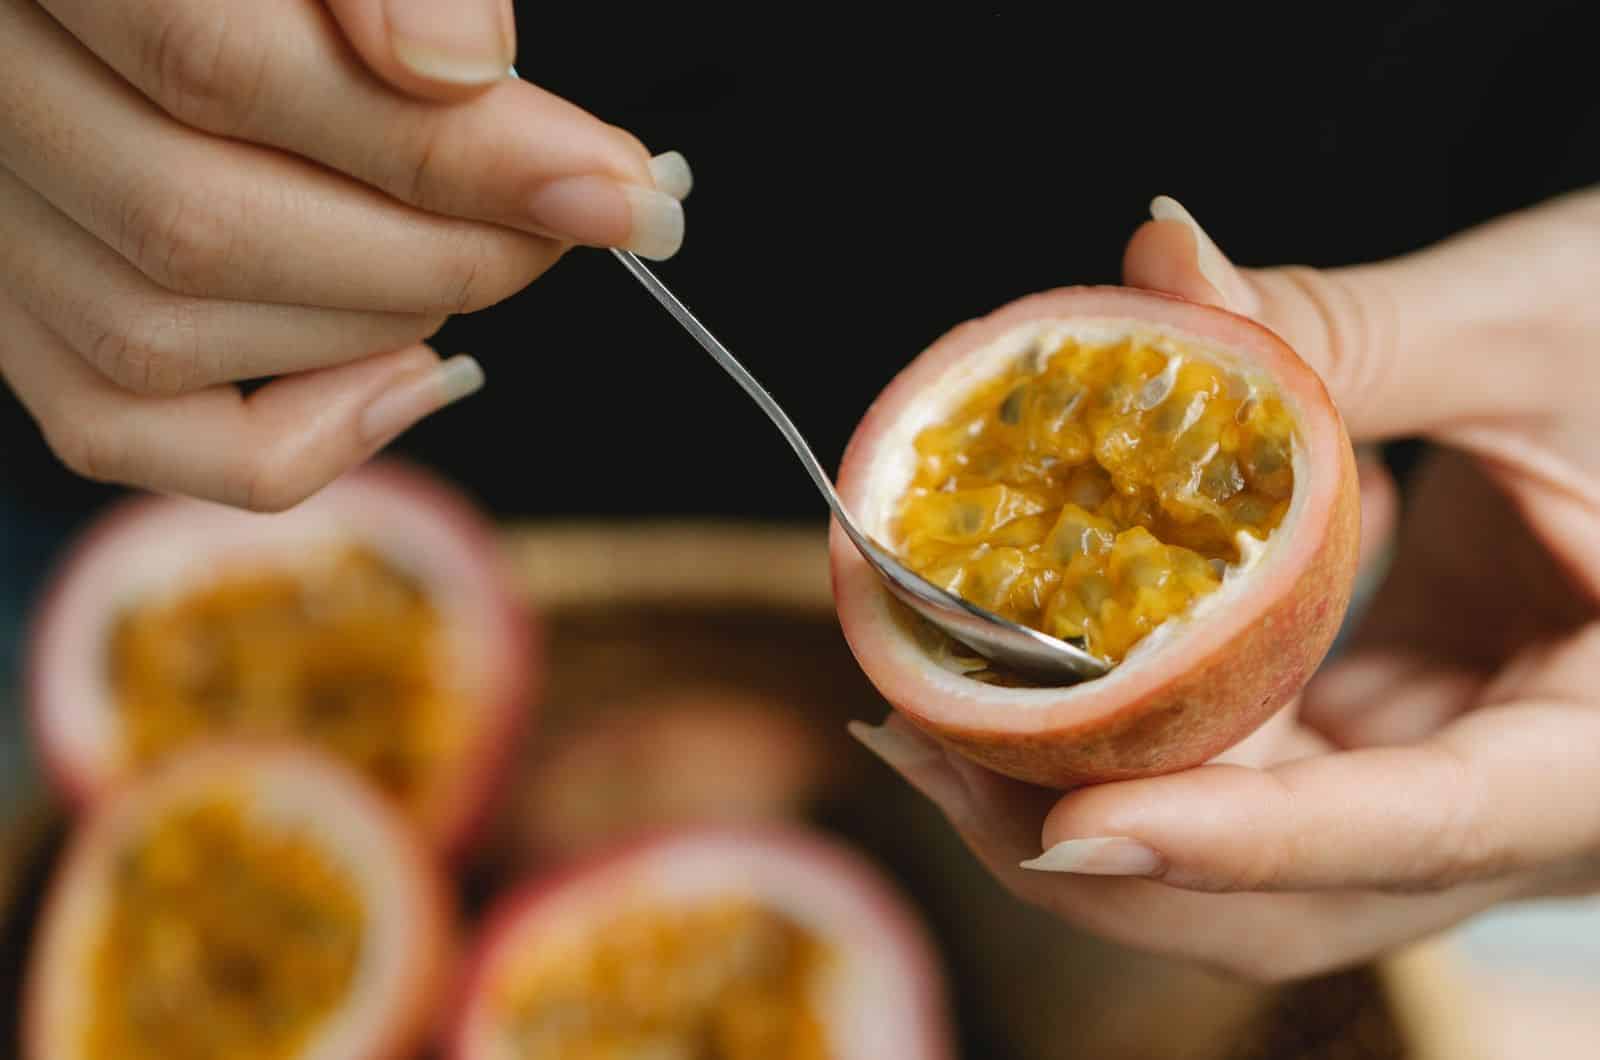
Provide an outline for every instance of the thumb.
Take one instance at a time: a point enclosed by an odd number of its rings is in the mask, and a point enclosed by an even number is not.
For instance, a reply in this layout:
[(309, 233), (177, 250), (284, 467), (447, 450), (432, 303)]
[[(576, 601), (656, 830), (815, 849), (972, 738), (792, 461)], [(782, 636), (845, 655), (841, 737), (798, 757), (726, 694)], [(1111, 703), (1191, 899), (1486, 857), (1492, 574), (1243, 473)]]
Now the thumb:
[(1377, 264), (1328, 269), (1294, 266), (1260, 269), (1237, 268), (1184, 207), (1165, 195), (1152, 201), (1152, 219), (1135, 232), (1124, 252), (1123, 270), (1126, 283), (1218, 306), (1256, 319), (1278, 333), (1322, 377), (1356, 440), (1374, 440), (1419, 433), (1471, 419), (1503, 416), (1548, 406), (1548, 375), (1529, 368), (1527, 354), (1508, 356), (1493, 343), (1507, 328), (1480, 319), (1486, 305), (1476, 289), (1485, 278), (1448, 243), (1427, 253)]
[(507, 77), (515, 56), (515, 27), (511, 0), (328, 0), (328, 6), (353, 48), (378, 77), (407, 94), (424, 99), (448, 101), (464, 99)]

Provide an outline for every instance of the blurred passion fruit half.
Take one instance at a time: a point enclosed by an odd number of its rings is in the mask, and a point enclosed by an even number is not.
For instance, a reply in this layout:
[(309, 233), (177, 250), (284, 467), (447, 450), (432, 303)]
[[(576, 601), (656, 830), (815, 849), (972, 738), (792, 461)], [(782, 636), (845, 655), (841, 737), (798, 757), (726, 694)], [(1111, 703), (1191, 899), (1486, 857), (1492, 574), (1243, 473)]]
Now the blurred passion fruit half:
[(57, 872), (33, 953), (26, 986), (25, 1055), (31, 1060), (177, 1060), (183, 1058), (394, 1060), (410, 1056), (431, 1032), (441, 986), (449, 974), (451, 909), (430, 852), (388, 801), (344, 765), (313, 750), (212, 745), (175, 755), (113, 799), (104, 800), (77, 832)]
[(675, 831), (604, 853), (508, 897), (489, 920), (473, 958), (449, 1054), (456, 1060), (716, 1057), (720, 1060), (944, 1060), (952, 1056), (943, 974), (922, 927), (903, 899), (856, 855), (803, 831), (721, 827)]
[(983, 765), (1022, 780), (1058, 787), (1176, 770), (1204, 762), (1241, 740), (1298, 693), (1331, 646), (1349, 601), (1359, 545), (1359, 500), (1354, 456), (1342, 420), (1317, 375), (1272, 331), (1230, 312), (1158, 294), (1121, 288), (1070, 288), (1027, 297), (950, 331), (903, 370), (872, 405), (848, 445), (839, 477), (840, 493), (866, 529), (926, 578), (1004, 617), (1080, 645), (1113, 665), (1108, 675), (1067, 687), (1043, 687), (977, 659), (895, 602), (836, 525), (831, 536), (831, 561), (837, 609), (852, 651), (879, 691), (911, 721)]
[(263, 516), (187, 499), (142, 497), (123, 503), (85, 534), (56, 573), (32, 630), (28, 683), (36, 738), (56, 784), (80, 805), (194, 741), (217, 736), (302, 741), (322, 747), (357, 768), (398, 802), (441, 851), (458, 851), (480, 822), (527, 717), (543, 669), (537, 625), (508, 591), (497, 543), (484, 519), (457, 493), (419, 470), (388, 463), (355, 471), (289, 512)]

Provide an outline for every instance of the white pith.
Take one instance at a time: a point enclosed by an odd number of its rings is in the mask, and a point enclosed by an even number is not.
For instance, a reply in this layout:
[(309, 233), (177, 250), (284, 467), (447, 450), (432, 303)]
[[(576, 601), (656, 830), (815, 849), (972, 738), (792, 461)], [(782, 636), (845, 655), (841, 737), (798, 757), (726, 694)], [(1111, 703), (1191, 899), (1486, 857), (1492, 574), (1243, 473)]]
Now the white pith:
[[(918, 395), (875, 441), (854, 513), (868, 534), (894, 543), (893, 523), (916, 470), (915, 440), (920, 431), (948, 420), (971, 393), (1036, 348), (1050, 353), (1068, 338), (1095, 345), (1131, 339), (1167, 355), (1208, 360), (1242, 376), (1255, 387), (1276, 393), (1299, 424), (1304, 412), (1292, 393), (1271, 386), (1249, 362), (1216, 342), (1167, 326), (1156, 327), (1137, 320), (1109, 317), (1076, 317), (1069, 319), (1039, 319), (1022, 324), (959, 357), (939, 378), (918, 388)], [(1135, 678), (1148, 662), (1212, 616), (1238, 603), (1258, 574), (1271, 568), (1306, 505), (1309, 464), (1298, 429), (1293, 438), (1291, 461), (1295, 484), (1290, 506), (1278, 528), (1264, 542), (1242, 531), (1236, 538), (1241, 559), (1227, 568), (1221, 587), (1152, 631), (1105, 677), (1067, 688), (1000, 688), (968, 677), (950, 661), (934, 657), (895, 615), (886, 615), (893, 652), (922, 671), (926, 680), (940, 690), (963, 699), (1003, 696), (1008, 706), (1056, 708), (1078, 695), (1100, 694)], [(887, 612), (897, 607), (885, 591), (876, 604)]]
[(54, 899), (34, 969), (45, 979), (37, 985), (35, 1055), (60, 1060), (84, 1057), (81, 1038), (96, 1000), (89, 969), (104, 930), (117, 859), (169, 811), (211, 798), (241, 798), (249, 818), (272, 830), (290, 829), (316, 839), (325, 857), (345, 871), (359, 892), (366, 920), (359, 963), (339, 1008), (314, 1034), (301, 1054), (305, 1060), (342, 1060), (375, 1055), (380, 1044), (393, 1039), (396, 1026), (412, 1018), (420, 1002), (418, 986), (437, 936), (427, 925), (433, 899), (421, 874), (413, 839), (399, 827), (383, 804), (338, 769), (289, 752), (245, 760), (230, 752), (200, 752), (137, 791), (95, 822), (93, 835)]
[(939, 1014), (928, 1010), (937, 999), (928, 989), (929, 957), (902, 924), (892, 922), (893, 907), (831, 861), (780, 844), (734, 836), (709, 838), (698, 836), (659, 845), (544, 898), (497, 939), (473, 1000), (459, 1057), (475, 1060), (516, 1060), (518, 1054), (502, 1034), (495, 1002), (504, 976), (527, 968), (520, 960), (530, 946), (544, 959), (582, 950), (597, 928), (629, 908), (652, 909), (732, 898), (751, 900), (787, 916), (822, 942), (831, 955), (811, 997), (826, 1027), (834, 1060), (874, 1060), (890, 1056), (924, 1060), (945, 1056), (944, 1045), (933, 1031)]

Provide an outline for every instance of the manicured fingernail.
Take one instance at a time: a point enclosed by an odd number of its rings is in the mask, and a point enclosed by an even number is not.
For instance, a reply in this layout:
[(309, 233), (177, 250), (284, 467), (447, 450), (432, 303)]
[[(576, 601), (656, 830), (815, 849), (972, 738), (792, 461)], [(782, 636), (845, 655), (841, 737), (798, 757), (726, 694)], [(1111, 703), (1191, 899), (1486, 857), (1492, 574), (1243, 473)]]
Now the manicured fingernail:
[(663, 191), (619, 182), (606, 177), (585, 176), (557, 179), (537, 189), (529, 203), (529, 216), (535, 225), (550, 234), (582, 244), (620, 247), (652, 260), (661, 260), (675, 255), (683, 241), (685, 221), (682, 203)]
[(429, 80), (471, 85), (492, 83), (505, 77), (516, 47), (500, 4), (483, 2), (441, 3), (436, 0), (386, 0), (385, 11), (391, 47), (398, 61), (414, 73)]
[(680, 201), (684, 200), (691, 191), (693, 184), (692, 172), (686, 159), (680, 152), (670, 151), (655, 156), (650, 160), (649, 167), (657, 190), (665, 193)]
[(874, 726), (858, 721), (852, 721), (847, 726), (850, 733), (862, 744), (892, 767), (902, 771), (920, 768), (936, 762), (943, 762), (944, 756), (942, 750), (912, 738), (893, 728), (886, 726)]
[(1155, 851), (1137, 840), (1121, 837), (1094, 837), (1062, 841), (1032, 860), (1022, 862), (1021, 867), (1033, 870), (1103, 876), (1151, 876), (1161, 868), (1163, 860)]
[(1185, 225), (1192, 231), (1196, 244), (1198, 269), (1223, 300), (1225, 307), (1236, 312), (1248, 314), (1260, 310), (1259, 300), (1238, 270), (1226, 257), (1189, 211), (1174, 199), (1167, 196), (1157, 196), (1150, 205), (1151, 217), (1158, 221), (1174, 221)]
[(426, 372), (401, 379), (371, 402), (361, 416), (360, 429), (364, 439), (373, 444), (387, 442), (425, 417), (481, 389), (485, 380), (484, 372), (476, 359), (466, 355), (459, 355), (442, 362)]

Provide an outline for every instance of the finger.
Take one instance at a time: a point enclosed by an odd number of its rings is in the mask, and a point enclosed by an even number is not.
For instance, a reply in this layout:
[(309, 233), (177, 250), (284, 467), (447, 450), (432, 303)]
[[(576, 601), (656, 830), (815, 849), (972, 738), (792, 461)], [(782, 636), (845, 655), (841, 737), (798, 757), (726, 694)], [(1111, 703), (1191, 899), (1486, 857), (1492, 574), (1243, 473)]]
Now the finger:
[(174, 394), (228, 382), (247, 380), (329, 366), (412, 345), (436, 332), (444, 316), (366, 313), (305, 307), (209, 300), (176, 295), (160, 288), (5, 171), (0, 168), (0, 216), (6, 219), (8, 238), (0, 241), (0, 270), (15, 301), (109, 379), (127, 389), (141, 393)]
[[(1037, 825), (1046, 810), (1039, 790), (1012, 782), (939, 750), (939, 745), (894, 715), (881, 727), (852, 724), (852, 732), (940, 807), (974, 855), (1014, 894), (1080, 927), (1124, 945), (1199, 962), (1223, 972), (1267, 983), (1299, 978), (1370, 957), (1396, 943), (1428, 934), (1521, 891), (1528, 883), (1520, 879), (1464, 886), (1436, 895), (1389, 895), (1360, 892), (1215, 894), (1187, 890), (1144, 878), (1037, 871), (1022, 866), (1037, 854)], [(1103, 848), (1102, 857), (1115, 856), (1115, 849)]]
[(466, 99), (506, 76), (515, 56), (515, 28), (511, 0), (456, 0), (450, 4), (431, 0), (328, 0), (328, 4), (349, 42), (371, 70), (395, 88), (419, 98), (447, 101)]
[[(1153, 220), (1138, 228), (1125, 250), (1123, 268), (1127, 283), (1217, 305), (1258, 319), (1278, 333), (1322, 376), (1355, 439), (1381, 439), (1428, 431), (1466, 419), (1495, 417), (1533, 411), (1548, 405), (1553, 393), (1550, 373), (1530, 370), (1525, 360), (1495, 346), (1464, 325), (1478, 318), (1467, 277), (1452, 256), (1431, 255), (1381, 264), (1325, 270), (1296, 267), (1242, 270), (1232, 265), (1186, 209), (1163, 196), (1152, 203)], [(1439, 292), (1461, 290), (1446, 301)]]
[(1422, 741), (1471, 708), (1485, 684), (1482, 670), (1457, 665), (1403, 646), (1374, 644), (1356, 649), (1315, 678), (1303, 696), (1302, 716), (1306, 724), (1325, 736), (1335, 746), (1350, 748), (1406, 745)]
[(1412, 747), (1352, 751), (1296, 761), (1268, 770), (1212, 765), (1165, 777), (1112, 784), (1069, 794), (1051, 812), (1042, 832), (1047, 852), (1029, 866), (1042, 871), (1141, 876), (1201, 891), (1259, 891), (1336, 889), (1433, 890), (1527, 872), (1586, 851), (1600, 839), (1600, 781), (1593, 768), (1593, 748), (1600, 745), (1600, 715), (1591, 703), (1539, 699), (1467, 714), (1430, 742)]
[(105, 380), (4, 295), (0, 293), (0, 371), (39, 425), (52, 449), (67, 466), (88, 478), (200, 497), (253, 510), (274, 511), (290, 507), (364, 460), (413, 423), (478, 388), (482, 372), (469, 357), (440, 363), (431, 350), (421, 346), (274, 381), (245, 398), (229, 385), (173, 397), (133, 395)]
[(416, 313), (456, 312), (479, 308), (517, 291), (559, 258), (559, 244), (501, 227), (429, 215), (322, 168), (277, 152), (212, 137), (181, 127), (128, 87), (29, 2), (0, 0), (0, 113), (0, 162), (84, 229), (94, 234), (160, 285), (174, 292), (235, 300)]
[(111, 5), (85, 0), (49, 0), (47, 6), (78, 38), (154, 101), (186, 124), (228, 137), (280, 148), (324, 164), (427, 211), (493, 222), (570, 242), (623, 247), (658, 260), (675, 254), (683, 239), (684, 216), (680, 202), (654, 187), (648, 153), (635, 138), (530, 83), (507, 79), (468, 103), (447, 107), (403, 97), (374, 79), (345, 47), (321, 6), (297, 0), (239, 0), (221, 5), (193, 0), (137, 0)]

